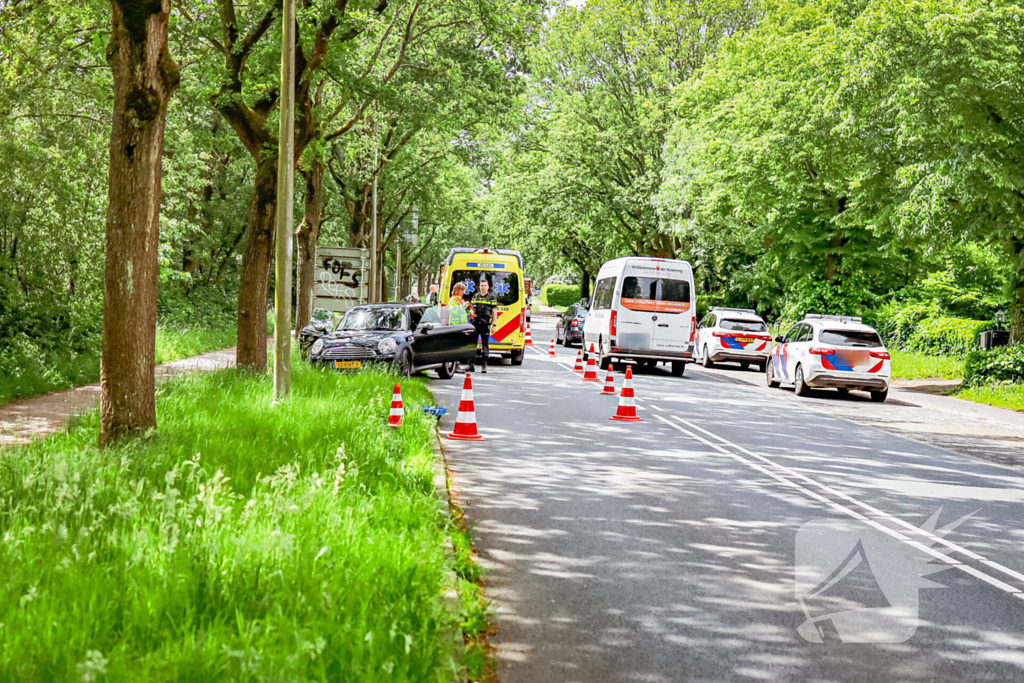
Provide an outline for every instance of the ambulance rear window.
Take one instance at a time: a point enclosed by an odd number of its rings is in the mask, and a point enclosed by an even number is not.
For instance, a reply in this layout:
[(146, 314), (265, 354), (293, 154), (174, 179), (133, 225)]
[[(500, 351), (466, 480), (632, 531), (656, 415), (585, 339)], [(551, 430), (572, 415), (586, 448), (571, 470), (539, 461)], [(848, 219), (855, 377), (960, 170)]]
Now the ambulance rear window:
[(764, 322), (747, 320), (723, 319), (720, 326), (724, 330), (728, 331), (747, 332), (766, 332), (767, 328)]
[(882, 346), (881, 340), (876, 332), (868, 330), (845, 330), (827, 329), (821, 331), (819, 339), (822, 343), (843, 346), (870, 347), (878, 347)]
[(479, 291), (479, 280), (484, 277), (489, 283), (491, 291), (495, 294), (498, 304), (502, 306), (510, 306), (518, 303), (520, 298), (519, 277), (517, 273), (488, 270), (457, 270), (452, 272), (451, 281), (453, 286), (456, 282), (463, 282), (467, 288), (463, 298), (467, 301)]

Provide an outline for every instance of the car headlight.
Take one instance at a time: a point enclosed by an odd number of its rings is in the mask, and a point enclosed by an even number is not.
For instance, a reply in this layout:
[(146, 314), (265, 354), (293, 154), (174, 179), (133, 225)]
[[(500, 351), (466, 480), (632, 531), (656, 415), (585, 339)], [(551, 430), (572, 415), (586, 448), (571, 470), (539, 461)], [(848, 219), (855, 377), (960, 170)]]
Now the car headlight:
[(397, 347), (397, 343), (394, 339), (389, 337), (381, 340), (378, 345), (378, 350), (381, 355), (390, 355), (394, 353)]
[(313, 344), (311, 348), (311, 355), (319, 355), (322, 350), (323, 350), (324, 346), (324, 341), (321, 339), (317, 339)]

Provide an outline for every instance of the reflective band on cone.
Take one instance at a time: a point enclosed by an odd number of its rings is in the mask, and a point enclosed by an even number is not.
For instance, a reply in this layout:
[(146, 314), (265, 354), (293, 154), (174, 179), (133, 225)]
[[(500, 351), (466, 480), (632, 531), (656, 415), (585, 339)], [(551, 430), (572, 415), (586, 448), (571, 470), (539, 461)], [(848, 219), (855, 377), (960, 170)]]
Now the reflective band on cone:
[(614, 374), (610, 367), (609, 369), (601, 395), (616, 395), (617, 393), (614, 383)]
[(387, 426), (396, 428), (402, 426), (402, 421), (404, 414), (404, 409), (400, 389), (400, 385), (396, 383), (394, 389)]
[(617, 413), (609, 419), (613, 420), (628, 421), (643, 421), (636, 414), (635, 402), (632, 384), (632, 377), (631, 366), (627, 366), (625, 377), (621, 392)]
[(478, 434), (477, 429), (471, 378), (471, 373), (466, 373), (464, 385), (454, 429), (451, 433), (447, 434), (447, 438), (455, 440), (464, 440), (479, 441), (484, 439)]
[(550, 347), (548, 355), (550, 357), (554, 357), (556, 356), (555, 349), (555, 339), (551, 339)]
[(595, 350), (593, 344), (591, 344), (588, 356), (586, 371), (581, 381), (600, 382), (600, 380), (596, 372), (596, 367), (594, 359)]
[(584, 371), (582, 360), (582, 349), (578, 350), (578, 354), (575, 365), (572, 372), (583, 373)]
[(528, 320), (526, 323), (525, 337), (524, 346), (533, 346), (532, 337), (531, 338), (530, 324)]

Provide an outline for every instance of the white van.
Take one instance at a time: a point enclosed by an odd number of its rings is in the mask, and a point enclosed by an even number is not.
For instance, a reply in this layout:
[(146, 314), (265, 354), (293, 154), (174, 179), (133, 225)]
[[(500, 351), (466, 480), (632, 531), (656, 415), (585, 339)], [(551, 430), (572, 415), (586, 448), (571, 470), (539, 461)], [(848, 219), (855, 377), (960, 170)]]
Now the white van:
[(687, 261), (637, 257), (625, 257), (606, 262), (599, 271), (584, 328), (584, 350), (588, 352), (592, 343), (600, 367), (605, 370), (612, 361), (630, 359), (652, 367), (660, 361), (671, 363), (672, 375), (683, 376), (686, 362), (693, 362), (695, 319), (695, 290), (691, 266)]

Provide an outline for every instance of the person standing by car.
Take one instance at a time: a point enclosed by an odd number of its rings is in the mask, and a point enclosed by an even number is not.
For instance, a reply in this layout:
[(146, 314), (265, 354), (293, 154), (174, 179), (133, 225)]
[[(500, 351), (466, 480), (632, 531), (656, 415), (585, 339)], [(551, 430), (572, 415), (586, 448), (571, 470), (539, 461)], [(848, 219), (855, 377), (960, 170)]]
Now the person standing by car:
[[(489, 356), (489, 345), (494, 308), (497, 304), (496, 296), (491, 292), (489, 283), (484, 277), (479, 280), (479, 292), (472, 297), (469, 305), (473, 325), (480, 337), (482, 361), (482, 373), (486, 374)], [(472, 364), (469, 370), (476, 371)]]
[(439, 306), (439, 288), (437, 284), (431, 284), (429, 288), (429, 292), (427, 302), (428, 303), (433, 306)]

